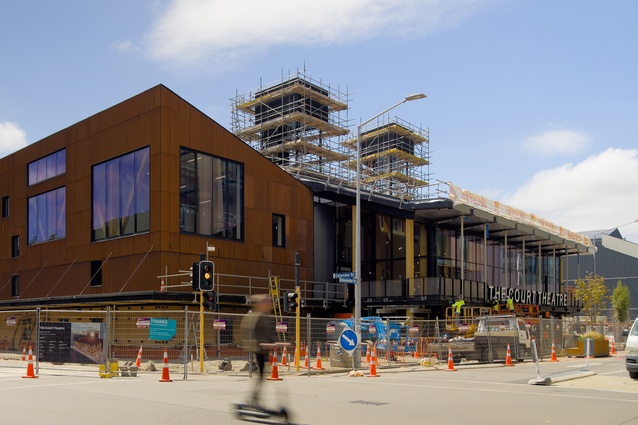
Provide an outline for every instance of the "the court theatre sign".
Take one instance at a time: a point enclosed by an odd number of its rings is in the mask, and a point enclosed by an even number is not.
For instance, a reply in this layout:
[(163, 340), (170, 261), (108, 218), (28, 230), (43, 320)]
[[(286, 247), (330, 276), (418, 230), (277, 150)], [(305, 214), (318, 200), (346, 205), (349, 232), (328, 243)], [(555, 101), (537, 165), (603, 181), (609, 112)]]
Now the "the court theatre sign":
[(566, 294), (560, 294), (542, 291), (536, 291), (513, 288), (506, 288), (502, 287), (488, 286), (487, 301), (497, 298), (499, 301), (504, 302), (507, 298), (511, 298), (516, 303), (537, 305), (541, 306), (564, 307), (568, 306)]

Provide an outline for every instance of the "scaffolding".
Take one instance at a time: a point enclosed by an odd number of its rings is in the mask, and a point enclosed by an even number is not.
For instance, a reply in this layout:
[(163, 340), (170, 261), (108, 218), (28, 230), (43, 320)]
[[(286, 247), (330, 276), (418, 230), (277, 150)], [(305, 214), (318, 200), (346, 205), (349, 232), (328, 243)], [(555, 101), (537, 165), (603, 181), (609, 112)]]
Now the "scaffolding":
[[(309, 177), (332, 184), (354, 186), (356, 175), (356, 138), (348, 140), (349, 131), (348, 110), (349, 94), (314, 80), (303, 72), (298, 72), (282, 79), (231, 99), (232, 113), (231, 127), (234, 134), (283, 169), (296, 177)], [(361, 178), (362, 190), (405, 199), (422, 199), (428, 197), (425, 192), (430, 180), (429, 130), (414, 126), (397, 118), (380, 117), (375, 124), (369, 124), (362, 132), (361, 160), (362, 170)]]
[(231, 127), (234, 134), (289, 173), (296, 176), (305, 175), (323, 180), (327, 179), (349, 182), (348, 171), (342, 164), (349, 160), (348, 152), (342, 143), (349, 133), (347, 113), (348, 109), (348, 94), (323, 83), (312, 79), (303, 72), (298, 72), (275, 82), (231, 99), (232, 107), (232, 120)]
[[(429, 130), (417, 127), (396, 117), (391, 118), (383, 116), (376, 121), (361, 129), (361, 178), (362, 190), (374, 193), (380, 193), (404, 199), (422, 199), (427, 197), (425, 192), (430, 183), (429, 167), (430, 163), (429, 138)], [(344, 145), (356, 152), (357, 137), (346, 141)], [(356, 170), (356, 153), (355, 158), (348, 163), (349, 168)]]

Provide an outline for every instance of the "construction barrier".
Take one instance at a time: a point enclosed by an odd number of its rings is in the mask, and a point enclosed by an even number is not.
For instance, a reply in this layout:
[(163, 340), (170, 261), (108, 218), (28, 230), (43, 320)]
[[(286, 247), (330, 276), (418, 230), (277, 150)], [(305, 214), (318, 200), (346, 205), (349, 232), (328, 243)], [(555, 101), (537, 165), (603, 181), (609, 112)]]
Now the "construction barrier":
[(139, 368), (141, 367), (141, 362), (142, 352), (143, 348), (141, 344), (140, 347), (135, 363), (135, 366)]
[(34, 370), (33, 360), (32, 353), (32, 349), (30, 345), (29, 349), (28, 360), (27, 371), (26, 376), (23, 376), (23, 378), (37, 378), (39, 377), (35, 375)]
[(552, 341), (552, 350), (550, 362), (558, 362), (555, 346), (555, 345)]
[(169, 376), (168, 352), (165, 348), (164, 352), (163, 367), (162, 376), (160, 380), (160, 382), (172, 382), (172, 381)]
[(370, 365), (369, 374), (365, 376), (370, 377), (377, 377), (381, 376), (377, 374), (377, 359), (376, 348), (377, 347), (373, 348), (371, 360)]
[(514, 364), (512, 362), (510, 347), (510, 344), (507, 344), (506, 358), (505, 365), (506, 366), (514, 366)]
[(454, 368), (453, 356), (451, 346), (448, 350), (448, 359), (446, 371), (456, 371), (455, 366)]

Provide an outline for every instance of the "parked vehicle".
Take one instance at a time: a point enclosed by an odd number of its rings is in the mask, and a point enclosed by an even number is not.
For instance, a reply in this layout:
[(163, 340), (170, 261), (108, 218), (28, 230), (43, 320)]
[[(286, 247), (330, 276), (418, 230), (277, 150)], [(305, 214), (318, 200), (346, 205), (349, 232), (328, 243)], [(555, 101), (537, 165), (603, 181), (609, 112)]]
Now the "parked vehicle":
[(627, 337), (626, 344), (626, 356), (625, 365), (631, 379), (638, 379), (638, 319), (636, 319), (633, 324), (629, 330), (623, 330), (622, 335)]
[(524, 321), (513, 315), (493, 315), (479, 318), (477, 329), (474, 335), (475, 349), (479, 362), (492, 362), (498, 360), (506, 360), (508, 343), (510, 347), (511, 358), (520, 361), (527, 357), (531, 357), (531, 335)]

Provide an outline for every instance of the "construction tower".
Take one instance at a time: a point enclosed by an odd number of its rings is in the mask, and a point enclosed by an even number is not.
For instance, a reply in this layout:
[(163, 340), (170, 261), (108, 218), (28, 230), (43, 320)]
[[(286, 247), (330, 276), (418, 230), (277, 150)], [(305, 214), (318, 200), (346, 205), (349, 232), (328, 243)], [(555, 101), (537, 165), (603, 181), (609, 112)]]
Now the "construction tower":
[(348, 94), (314, 80), (300, 71), (274, 83), (231, 99), (232, 105), (232, 122), (231, 126), (233, 133), (272, 161), (291, 174), (313, 177), (323, 180), (327, 178), (348, 181), (347, 168), (340, 164), (349, 161), (348, 151), (342, 144), (349, 132), (347, 124)]
[[(348, 94), (313, 79), (299, 71), (278, 81), (231, 99), (232, 105), (232, 130), (238, 137), (295, 177), (309, 178), (332, 184), (355, 186), (356, 172), (356, 137), (348, 139)], [(388, 195), (405, 200), (426, 198), (430, 179), (429, 131), (394, 117), (383, 116), (361, 129), (361, 180), (362, 190), (374, 194)]]
[[(425, 190), (429, 184), (430, 177), (429, 172), (430, 157), (429, 148), (429, 131), (415, 126), (396, 117), (382, 116), (375, 122), (369, 124), (361, 130), (361, 182), (363, 190), (392, 196), (404, 199), (422, 199), (426, 197)], [(344, 145), (356, 152), (357, 137), (344, 142)], [(356, 171), (356, 157), (347, 165)]]

